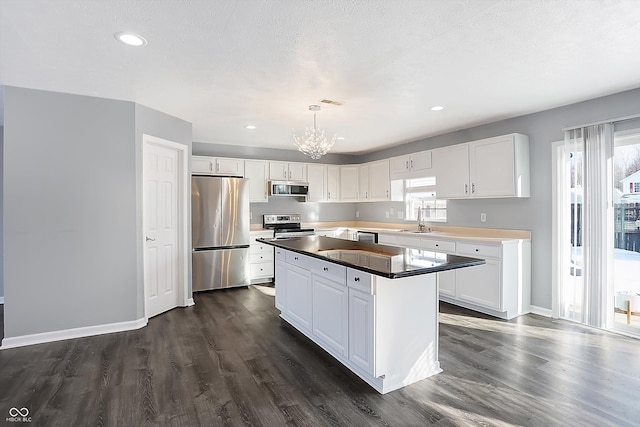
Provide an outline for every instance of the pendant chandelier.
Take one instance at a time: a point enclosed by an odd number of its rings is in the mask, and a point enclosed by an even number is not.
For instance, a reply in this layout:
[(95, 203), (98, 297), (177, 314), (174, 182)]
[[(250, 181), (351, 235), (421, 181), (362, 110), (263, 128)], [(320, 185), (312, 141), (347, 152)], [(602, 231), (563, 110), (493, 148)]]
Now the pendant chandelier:
[(306, 127), (304, 136), (296, 136), (294, 128), (293, 132), (294, 144), (297, 146), (299, 151), (315, 160), (319, 159), (331, 149), (335, 143), (336, 138), (334, 134), (330, 139), (325, 138), (324, 131), (317, 127), (316, 114), (322, 108), (318, 105), (310, 105), (309, 110), (314, 112), (314, 119), (313, 128)]

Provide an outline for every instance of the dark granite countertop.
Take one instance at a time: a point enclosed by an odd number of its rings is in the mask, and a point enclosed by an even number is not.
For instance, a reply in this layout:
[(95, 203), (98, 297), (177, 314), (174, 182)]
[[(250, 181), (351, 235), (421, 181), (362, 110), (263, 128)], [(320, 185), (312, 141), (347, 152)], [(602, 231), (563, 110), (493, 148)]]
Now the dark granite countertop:
[(302, 237), (278, 238), (262, 238), (256, 240), (273, 246), (359, 270), (380, 276), (393, 279), (485, 264), (485, 260), (424, 250), (405, 248), (319, 236), (300, 236)]

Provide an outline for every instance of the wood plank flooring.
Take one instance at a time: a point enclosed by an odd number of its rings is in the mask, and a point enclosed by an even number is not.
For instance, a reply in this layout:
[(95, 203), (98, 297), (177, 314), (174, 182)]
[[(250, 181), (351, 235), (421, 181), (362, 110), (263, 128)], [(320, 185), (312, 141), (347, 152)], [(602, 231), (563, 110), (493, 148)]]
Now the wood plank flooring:
[(148, 326), (139, 330), (0, 351), (0, 424), (4, 423), (10, 407), (28, 407), (33, 426), (241, 426), (423, 426), (510, 425), (541, 426), (637, 426), (640, 422), (640, 341), (566, 322), (529, 315), (507, 322), (441, 303), (440, 328), (440, 357), (443, 373), (382, 396), (279, 318), (271, 295), (253, 287), (195, 294), (195, 307), (179, 308), (151, 319)]

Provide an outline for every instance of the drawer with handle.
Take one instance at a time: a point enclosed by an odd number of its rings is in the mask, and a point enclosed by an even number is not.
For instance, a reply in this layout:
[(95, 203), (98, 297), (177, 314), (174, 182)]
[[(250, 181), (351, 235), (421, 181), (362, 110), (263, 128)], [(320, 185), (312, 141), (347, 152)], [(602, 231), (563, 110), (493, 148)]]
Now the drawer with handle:
[(372, 283), (372, 275), (355, 269), (347, 268), (347, 286), (361, 291), (369, 294), (373, 294)]
[(312, 274), (320, 275), (328, 278), (335, 282), (339, 283), (344, 285), (346, 281), (346, 267), (341, 265), (331, 263), (317, 259), (313, 259), (311, 270)]
[(456, 249), (456, 243), (451, 241), (443, 241), (427, 239), (422, 239), (422, 247), (425, 249), (438, 252), (455, 253)]
[(270, 253), (250, 253), (250, 263), (267, 262), (273, 261), (274, 257), (272, 252), (268, 252)]
[(497, 246), (480, 244), (464, 243), (458, 243), (458, 254), (463, 255), (474, 257), (484, 257), (501, 258), (502, 254), (502, 246)]
[(289, 264), (295, 265), (306, 270), (310, 270), (312, 265), (314, 261), (314, 258), (300, 254), (300, 253), (289, 251), (285, 251), (286, 257), (286, 262)]

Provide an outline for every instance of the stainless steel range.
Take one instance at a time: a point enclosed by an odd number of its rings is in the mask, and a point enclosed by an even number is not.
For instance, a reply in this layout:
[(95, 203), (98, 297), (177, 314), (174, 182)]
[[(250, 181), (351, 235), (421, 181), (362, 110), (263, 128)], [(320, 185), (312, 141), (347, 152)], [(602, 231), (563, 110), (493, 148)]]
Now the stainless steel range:
[(274, 230), (274, 238), (287, 238), (301, 236), (315, 235), (314, 229), (310, 228), (301, 228), (301, 214), (268, 214), (263, 216), (263, 228)]

